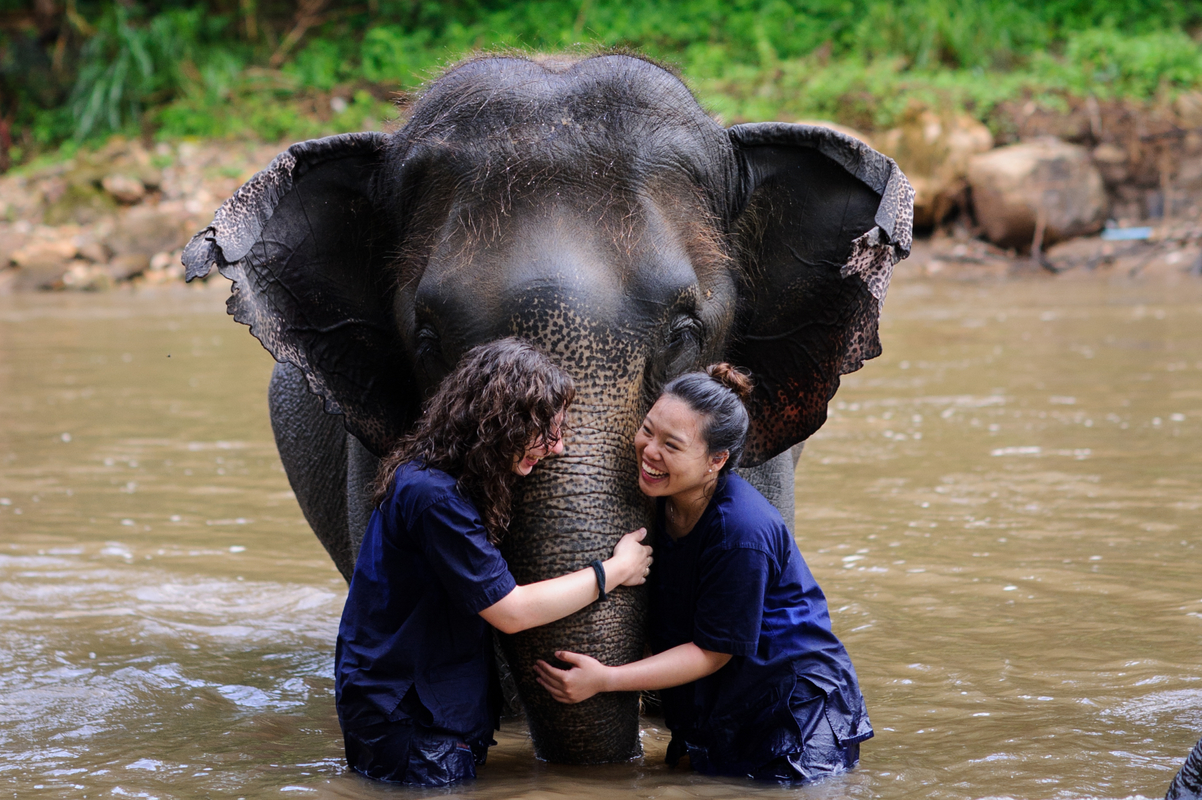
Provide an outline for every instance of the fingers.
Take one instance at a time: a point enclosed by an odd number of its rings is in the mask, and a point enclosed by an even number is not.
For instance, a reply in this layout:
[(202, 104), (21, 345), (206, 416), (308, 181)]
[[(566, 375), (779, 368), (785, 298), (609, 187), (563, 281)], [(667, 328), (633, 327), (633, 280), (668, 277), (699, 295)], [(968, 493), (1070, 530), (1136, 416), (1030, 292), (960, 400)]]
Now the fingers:
[(566, 671), (555, 668), (543, 660), (540, 659), (536, 661), (535, 668), (537, 672), (546, 676), (551, 679), (557, 680), (561, 680), (560, 676), (567, 673)]
[(642, 527), (628, 534), (636, 537), (636, 541), (642, 542), (645, 538), (647, 534), (647, 529), (644, 527)]
[[(536, 680), (556, 701), (567, 704), (575, 704), (585, 698), (578, 698), (573, 696), (566, 680), (569, 671), (556, 669), (541, 659), (535, 663)], [(561, 657), (558, 652), (556, 657)]]
[[(555, 656), (562, 661), (570, 664), (574, 667), (579, 667), (591, 659), (587, 656), (568, 651), (556, 651)], [(564, 670), (557, 670), (555, 672), (566, 673)], [(547, 668), (551, 668), (549, 664)]]
[(570, 704), (574, 704), (579, 701), (573, 699), (561, 689), (547, 682), (540, 676), (536, 676), (537, 682), (546, 689), (553, 699), (561, 703)]
[(632, 573), (623, 583), (623, 585), (632, 586), (637, 586), (645, 583), (650, 573), (653, 560), (651, 554), (652, 548), (643, 546), (641, 556), (632, 566)]

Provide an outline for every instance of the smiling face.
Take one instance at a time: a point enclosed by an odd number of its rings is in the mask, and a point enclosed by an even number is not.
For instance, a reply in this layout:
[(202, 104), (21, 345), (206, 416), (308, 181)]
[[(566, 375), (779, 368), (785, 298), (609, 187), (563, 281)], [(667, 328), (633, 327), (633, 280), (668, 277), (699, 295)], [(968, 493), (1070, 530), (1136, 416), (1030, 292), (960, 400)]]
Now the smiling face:
[(528, 476), (540, 460), (549, 456), (561, 454), (564, 450), (563, 438), (561, 430), (565, 412), (560, 411), (556, 416), (552, 424), (553, 441), (536, 440), (527, 446), (524, 452), (514, 456), (513, 471), (520, 476)]
[(669, 394), (660, 397), (648, 413), (635, 437), (636, 456), (639, 462), (639, 488), (645, 495), (670, 497), (701, 492), (716, 479), (729, 454), (724, 452), (711, 456), (701, 431), (703, 418), (683, 401)]

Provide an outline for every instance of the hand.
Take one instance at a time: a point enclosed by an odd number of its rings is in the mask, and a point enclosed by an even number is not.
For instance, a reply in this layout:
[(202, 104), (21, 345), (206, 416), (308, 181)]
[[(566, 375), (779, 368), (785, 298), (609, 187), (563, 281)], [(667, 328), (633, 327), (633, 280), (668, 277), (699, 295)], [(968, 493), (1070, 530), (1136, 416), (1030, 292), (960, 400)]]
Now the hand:
[(563, 670), (553, 667), (543, 660), (538, 660), (535, 665), (536, 677), (538, 681), (552, 696), (556, 700), (562, 703), (573, 704), (581, 702), (606, 689), (607, 672), (611, 669), (592, 657), (565, 651), (556, 651), (555, 657), (574, 666), (571, 670)]
[[(607, 576), (613, 575), (615, 585), (637, 586), (645, 583), (652, 563), (652, 546), (641, 544), (647, 533), (644, 527), (623, 536), (615, 547), (612, 558), (605, 565)], [(611, 590), (607, 585), (607, 591)]]

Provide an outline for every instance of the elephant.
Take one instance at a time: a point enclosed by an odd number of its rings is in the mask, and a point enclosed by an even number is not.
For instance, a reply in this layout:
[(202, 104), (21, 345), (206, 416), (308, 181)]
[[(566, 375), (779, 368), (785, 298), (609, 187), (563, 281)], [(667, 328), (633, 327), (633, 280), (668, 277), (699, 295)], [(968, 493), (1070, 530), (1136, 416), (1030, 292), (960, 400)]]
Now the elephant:
[[(661, 387), (671, 377), (722, 359), (749, 371), (755, 383), (743, 473), (792, 521), (794, 449), (822, 425), (841, 377), (881, 353), (877, 324), (894, 265), (910, 251), (914, 192), (894, 162), (860, 142), (824, 127), (779, 123), (722, 125), (706, 113), (679, 77), (653, 62), (626, 53), (571, 57), (480, 56), (455, 65), (429, 84), (394, 131), (344, 134), (292, 145), (226, 201), (183, 251), (188, 280), (207, 276), (214, 264), (233, 284), (227, 308), (278, 361), (269, 388), (270, 413), (281, 459), (305, 517), (348, 581), (370, 505), (365, 491), (378, 461), (419, 417), (424, 401), (465, 351), (478, 343), (516, 334), (541, 346), (578, 382), (566, 451), (520, 483), (502, 553), (519, 584), (553, 577), (607, 557), (620, 535), (652, 523), (653, 506), (639, 493), (632, 437)], [(501, 639), (540, 759), (587, 764), (631, 759), (640, 754), (637, 694), (600, 695), (576, 706), (559, 705), (534, 682), (533, 663), (559, 649), (586, 653), (608, 663), (630, 662), (644, 655), (645, 593), (625, 587), (608, 599), (555, 624)]]
[(1195, 745), (1187, 757), (1182, 767), (1173, 780), (1165, 796), (1165, 800), (1202, 800), (1202, 738)]

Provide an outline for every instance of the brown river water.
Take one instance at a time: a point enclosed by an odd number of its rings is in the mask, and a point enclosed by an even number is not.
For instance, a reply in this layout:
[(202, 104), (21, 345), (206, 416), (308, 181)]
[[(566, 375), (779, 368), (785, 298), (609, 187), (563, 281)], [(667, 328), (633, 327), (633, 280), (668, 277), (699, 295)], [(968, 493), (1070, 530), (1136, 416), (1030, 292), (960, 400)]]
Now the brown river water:
[(797, 469), (797, 528), (800, 547), (829, 598), (834, 624), (856, 663), (878, 736), (864, 745), (858, 770), (815, 786), (783, 788), (674, 772), (660, 764), (667, 739), (655, 719), (645, 720), (643, 762), (587, 768), (538, 764), (519, 720), (506, 724), (476, 784), (453, 792), (420, 792), (372, 785), (345, 770), (332, 690), (333, 644), (346, 587), (303, 521), (274, 451), (264, 398), (272, 360), (222, 309), (227, 286), (101, 295), (22, 295), (0, 298), (0, 796), (184, 798), (461, 796), (483, 798), (637, 797), (642, 798), (1083, 798), (1160, 797), (1202, 727), (1202, 283), (1030, 279), (999, 284), (911, 279), (894, 284), (881, 328), (886, 354), (843, 382), (827, 425), (812, 439)]

